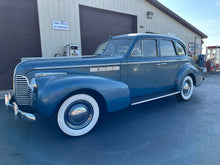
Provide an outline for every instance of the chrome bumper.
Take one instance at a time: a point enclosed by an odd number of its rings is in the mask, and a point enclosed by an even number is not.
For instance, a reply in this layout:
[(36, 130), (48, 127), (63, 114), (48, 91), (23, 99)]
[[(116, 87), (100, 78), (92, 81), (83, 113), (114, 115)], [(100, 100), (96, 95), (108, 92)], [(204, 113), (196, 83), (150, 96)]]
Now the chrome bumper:
[(18, 109), (18, 107), (16, 103), (12, 101), (12, 98), (10, 94), (8, 93), (9, 94), (5, 94), (5, 104), (7, 107), (8, 111), (14, 114), (16, 120), (17, 119), (22, 119), (28, 121), (35, 121), (36, 119), (35, 115), (28, 113), (22, 111)]

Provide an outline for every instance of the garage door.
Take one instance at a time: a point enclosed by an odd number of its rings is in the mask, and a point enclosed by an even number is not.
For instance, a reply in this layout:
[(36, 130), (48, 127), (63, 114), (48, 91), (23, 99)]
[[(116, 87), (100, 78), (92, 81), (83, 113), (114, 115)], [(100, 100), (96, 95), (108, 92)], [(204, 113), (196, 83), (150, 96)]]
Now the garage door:
[(37, 0), (17, 0), (19, 1), (11, 0), (0, 0), (0, 59), (0, 90), (8, 89), (12, 89), (13, 70), (16, 65), (20, 60), (20, 57), (41, 56), (40, 38), (39, 31), (38, 19), (37, 4)]
[(130, 33), (136, 33), (137, 31), (137, 16), (120, 13), (94, 8), (84, 6), (80, 6), (80, 19), (81, 35), (82, 51), (83, 55), (86, 55), (93, 54), (98, 45), (104, 40), (110, 36), (113, 35), (125, 34)]

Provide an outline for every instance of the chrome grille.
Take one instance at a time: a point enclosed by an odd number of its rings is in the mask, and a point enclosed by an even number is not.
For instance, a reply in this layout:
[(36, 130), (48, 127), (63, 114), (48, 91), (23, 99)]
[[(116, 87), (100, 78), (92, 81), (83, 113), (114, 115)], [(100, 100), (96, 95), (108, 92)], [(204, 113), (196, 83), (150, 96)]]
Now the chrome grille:
[(22, 75), (17, 75), (16, 74), (14, 83), (15, 97), (16, 101), (18, 105), (31, 105), (32, 103), (32, 91), (30, 87), (29, 86), (29, 82), (27, 78), (28, 77), (26, 77)]

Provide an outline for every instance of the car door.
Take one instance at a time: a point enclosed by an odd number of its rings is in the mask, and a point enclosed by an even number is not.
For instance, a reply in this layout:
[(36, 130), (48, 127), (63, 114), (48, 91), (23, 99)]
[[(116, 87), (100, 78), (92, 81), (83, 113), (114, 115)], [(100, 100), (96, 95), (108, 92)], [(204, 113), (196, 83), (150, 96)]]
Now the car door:
[(130, 89), (131, 94), (132, 98), (146, 95), (157, 92), (160, 90), (160, 76), (161, 78), (160, 71), (160, 63), (159, 59), (158, 52), (157, 40), (153, 39), (141, 39), (137, 41), (135, 46), (130, 56), (128, 57), (126, 65), (127, 65), (127, 76), (126, 81)]
[(160, 42), (160, 49), (161, 67), (161, 88), (162, 86), (164, 91), (174, 89), (176, 84), (176, 77), (178, 73), (180, 61), (179, 62), (179, 58), (175, 49), (175, 45), (174, 41), (165, 39), (161, 39)]

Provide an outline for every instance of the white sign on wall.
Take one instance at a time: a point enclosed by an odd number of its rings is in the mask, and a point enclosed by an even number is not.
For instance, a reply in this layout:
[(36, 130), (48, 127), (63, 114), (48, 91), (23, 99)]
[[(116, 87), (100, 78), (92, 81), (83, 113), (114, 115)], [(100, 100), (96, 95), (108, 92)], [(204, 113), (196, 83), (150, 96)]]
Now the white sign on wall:
[(177, 35), (174, 33), (168, 33), (169, 36), (175, 37)]
[(54, 30), (61, 30), (68, 31), (69, 29), (69, 27), (68, 22), (58, 21), (52, 21), (52, 25)]

